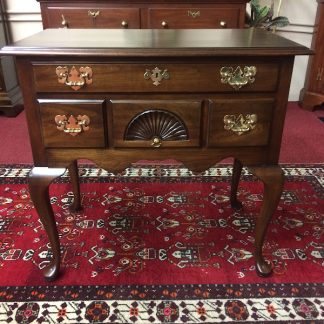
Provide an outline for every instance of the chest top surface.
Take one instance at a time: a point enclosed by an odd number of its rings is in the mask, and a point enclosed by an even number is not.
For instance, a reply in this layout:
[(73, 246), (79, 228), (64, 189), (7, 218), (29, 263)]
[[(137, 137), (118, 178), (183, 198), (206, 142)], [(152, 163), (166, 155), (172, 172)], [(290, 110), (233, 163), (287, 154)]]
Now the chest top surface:
[(176, 29), (172, 30), (142, 29), (132, 29), (128, 30), (116, 29), (46, 29), (34, 35), (2, 48), (1, 54), (42, 56), (63, 55), (88, 56), (136, 56), (142, 57), (151, 56), (239, 56), (243, 55), (250, 56), (289, 55), (305, 55), (313, 53), (304, 46), (270, 32), (258, 29), (230, 29), (226, 30), (208, 29)]

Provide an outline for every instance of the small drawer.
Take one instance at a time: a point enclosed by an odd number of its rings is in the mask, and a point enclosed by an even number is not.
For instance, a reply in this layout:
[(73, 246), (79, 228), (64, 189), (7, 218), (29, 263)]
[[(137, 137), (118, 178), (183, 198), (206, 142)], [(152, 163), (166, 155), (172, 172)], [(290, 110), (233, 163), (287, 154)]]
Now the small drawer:
[(140, 28), (140, 13), (139, 8), (102, 8), (98, 7), (80, 8), (69, 8), (51, 7), (46, 11), (48, 23), (52, 28)]
[(163, 28), (178, 29), (182, 28), (186, 29), (195, 28), (238, 28), (239, 26), (240, 10), (236, 8), (206, 7), (201, 8), (197, 7), (197, 8), (184, 7), (182, 8), (172, 8), (168, 9), (162, 8), (155, 8), (149, 9), (148, 15), (149, 27), (155, 29)]
[(114, 138), (113, 141), (115, 147), (139, 147), (158, 148), (162, 149), (165, 147), (196, 147), (200, 145), (200, 133), (202, 101), (178, 100), (111, 100), (112, 114), (112, 121)]
[(58, 148), (64, 147), (68, 148), (81, 147), (79, 148), (98, 147), (105, 147), (106, 140), (105, 137), (105, 126), (103, 121), (104, 107), (104, 102), (101, 100), (64, 100), (40, 99), (39, 102), (43, 140), (45, 147)]
[(92, 63), (76, 64), (61, 62), (56, 65), (33, 63), (36, 91), (41, 92), (131, 92), (148, 92), (152, 93), (167, 92), (249, 92), (276, 91), (280, 66), (278, 62), (245, 61), (231, 62), (198, 64), (192, 63), (165, 63), (109, 64), (96, 64)]
[(259, 146), (265, 146), (268, 144), (275, 100), (271, 98), (267, 99), (240, 99), (216, 100), (210, 104), (209, 118), (208, 143), (208, 147), (226, 147)]

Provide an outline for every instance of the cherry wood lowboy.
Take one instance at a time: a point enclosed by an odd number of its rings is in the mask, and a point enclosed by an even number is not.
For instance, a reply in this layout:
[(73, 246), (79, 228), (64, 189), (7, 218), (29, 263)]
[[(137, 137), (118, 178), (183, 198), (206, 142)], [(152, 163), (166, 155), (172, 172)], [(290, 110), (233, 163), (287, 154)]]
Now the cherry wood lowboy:
[(201, 172), (227, 157), (234, 157), (232, 184), (230, 196), (231, 206), (238, 209), (243, 206), (237, 199), (237, 192), (242, 166), (246, 167), (264, 183), (263, 204), (255, 227), (255, 252), (256, 270), (259, 275), (268, 276), (272, 269), (262, 256), (262, 247), (268, 224), (281, 196), (284, 178), (278, 160), (288, 94), (295, 55), (306, 55), (312, 53), (309, 49), (271, 33), (256, 29), (211, 30), (195, 29), (156, 30), (88, 29), (48, 29), (13, 45), (4, 47), (0, 54), (16, 56), (19, 76), (24, 98), (35, 167), (29, 177), (31, 197), (47, 233), (53, 253), (52, 263), (44, 271), (45, 278), (52, 281), (58, 276), (60, 265), (60, 243), (49, 196), (49, 183), (69, 169), (74, 191), (73, 211), (81, 208), (77, 166), (77, 159), (90, 159), (107, 170), (117, 172), (124, 170), (130, 163), (143, 159), (162, 159), (173, 158), (184, 162), (192, 171)]

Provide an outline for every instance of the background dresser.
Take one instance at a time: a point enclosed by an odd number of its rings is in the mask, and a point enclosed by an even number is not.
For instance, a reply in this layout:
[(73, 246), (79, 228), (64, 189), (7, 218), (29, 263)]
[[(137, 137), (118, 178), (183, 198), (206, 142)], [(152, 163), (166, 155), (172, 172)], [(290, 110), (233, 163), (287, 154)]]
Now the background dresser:
[(318, 4), (317, 14), (315, 24), (315, 31), (312, 42), (312, 47), (315, 51), (315, 55), (310, 57), (306, 76), (305, 87), (301, 90), (300, 99), (300, 104), (304, 109), (309, 110), (313, 110), (317, 106), (324, 104), (324, 0), (317, 0)]
[(193, 0), (180, 1), (170, 0), (152, 0), (148, 1), (144, 0), (139, 1), (123, 0), (116, 1), (110, 0), (88, 0), (66, 1), (38, 0), (41, 6), (42, 19), (44, 28), (57, 28), (61, 27), (72, 28), (168, 28), (172, 29), (179, 28), (240, 28), (244, 27), (246, 4), (250, 0), (205, 0), (201, 1)]
[[(22, 96), (18, 82), (17, 75), (15, 67), (14, 59), (11, 57), (0, 57), (0, 113), (6, 116), (11, 117), (15, 117), (23, 108), (22, 100)], [(7, 19), (2, 1), (0, 1), (0, 47), (4, 46), (10, 42), (10, 35), (8, 26)]]
[(48, 280), (56, 279), (60, 266), (60, 243), (49, 195), (49, 184), (69, 167), (74, 193), (73, 211), (80, 208), (80, 194), (76, 160), (86, 158), (113, 172), (122, 171), (132, 162), (144, 159), (163, 159), (174, 158), (185, 163), (188, 168), (194, 171), (204, 171), (226, 157), (235, 157), (230, 199), (233, 208), (243, 207), (237, 199), (237, 192), (242, 166), (247, 166), (264, 184), (264, 199), (255, 229), (255, 250), (256, 272), (264, 277), (271, 273), (271, 267), (262, 257), (262, 246), (269, 221), (276, 208), (282, 192), (283, 176), (278, 160), (294, 56), (312, 53), (307, 48), (268, 32), (250, 29), (205, 30), (98, 29), (49, 29), (10, 46), (6, 46), (0, 53), (16, 56), (20, 81), (23, 92), (35, 166), (29, 178), (31, 197), (47, 232), (53, 252), (53, 262), (43, 271)]

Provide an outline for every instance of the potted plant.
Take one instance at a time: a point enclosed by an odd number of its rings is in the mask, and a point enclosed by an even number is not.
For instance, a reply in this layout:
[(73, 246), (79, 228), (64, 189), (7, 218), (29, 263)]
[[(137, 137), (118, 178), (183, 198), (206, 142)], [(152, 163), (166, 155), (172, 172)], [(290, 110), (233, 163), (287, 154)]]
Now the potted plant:
[[(279, 27), (284, 27), (288, 25), (289, 21), (287, 17), (281, 16), (274, 17), (274, 0), (271, 0), (271, 5), (262, 5), (260, 0), (251, 0), (250, 3), (251, 11), (248, 17), (247, 22), (250, 27), (257, 27), (269, 30), (273, 30)], [(282, 0), (279, 0), (278, 9), (278, 13), (279, 13), (281, 5)]]

